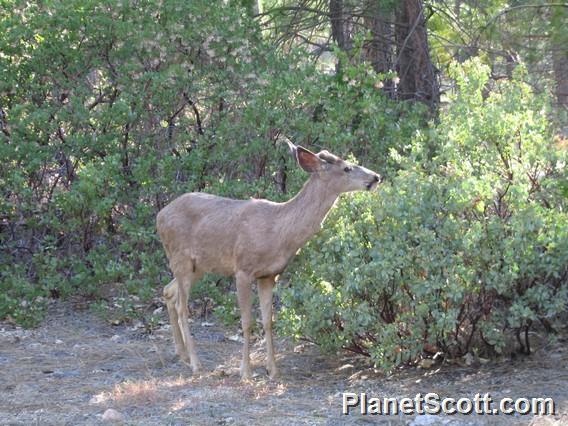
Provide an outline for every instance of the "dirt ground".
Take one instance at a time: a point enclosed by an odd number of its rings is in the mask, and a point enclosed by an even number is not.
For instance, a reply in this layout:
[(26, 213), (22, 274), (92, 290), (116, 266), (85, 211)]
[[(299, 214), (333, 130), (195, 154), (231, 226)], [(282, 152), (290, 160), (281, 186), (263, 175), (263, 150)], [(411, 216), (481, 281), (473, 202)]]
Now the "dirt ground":
[[(112, 326), (87, 310), (80, 311), (61, 303), (55, 303), (41, 326), (33, 330), (23, 330), (6, 323), (0, 323), (0, 425), (77, 425), (104, 424), (103, 415), (107, 409), (116, 409), (124, 424), (149, 425), (339, 425), (344, 424), (439, 425), (568, 424), (568, 342), (564, 340), (538, 348), (533, 356), (476, 366), (442, 365), (427, 369), (407, 368), (388, 377), (373, 370), (362, 360), (346, 355), (324, 356), (314, 346), (296, 344), (284, 339), (277, 339), (278, 361), (282, 378), (276, 381), (268, 380), (263, 364), (264, 359), (263, 342), (257, 338), (252, 355), (256, 377), (245, 385), (238, 380), (238, 368), (241, 350), (237, 329), (228, 329), (211, 322), (193, 324), (199, 353), (206, 372), (194, 378), (188, 366), (172, 360), (173, 346), (169, 328), (166, 324), (151, 335), (132, 325)], [(501, 415), (441, 416), (425, 415), (363, 416), (356, 410), (348, 416), (341, 414), (342, 392), (366, 392), (375, 397), (413, 397), (418, 393), (436, 392), (443, 397), (472, 397), (477, 393), (489, 392), (494, 399), (506, 397), (553, 397), (557, 413), (553, 416), (509, 416)]]

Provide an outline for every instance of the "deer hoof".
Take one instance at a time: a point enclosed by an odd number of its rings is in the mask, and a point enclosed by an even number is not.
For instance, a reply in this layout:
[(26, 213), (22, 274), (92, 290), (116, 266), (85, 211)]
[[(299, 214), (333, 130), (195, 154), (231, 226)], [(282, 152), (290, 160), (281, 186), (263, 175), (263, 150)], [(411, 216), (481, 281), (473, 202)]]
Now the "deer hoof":
[(188, 354), (183, 352), (178, 354), (180, 361), (184, 364), (188, 366), (191, 366), (191, 362), (190, 358)]
[(280, 376), (279, 370), (275, 367), (268, 369), (268, 374), (270, 379), (273, 380), (278, 379)]
[(252, 378), (252, 373), (250, 368), (241, 368), (240, 373), (241, 381), (250, 381)]
[(193, 374), (196, 375), (202, 372), (202, 368), (201, 364), (197, 359), (195, 362), (191, 363), (191, 366)]

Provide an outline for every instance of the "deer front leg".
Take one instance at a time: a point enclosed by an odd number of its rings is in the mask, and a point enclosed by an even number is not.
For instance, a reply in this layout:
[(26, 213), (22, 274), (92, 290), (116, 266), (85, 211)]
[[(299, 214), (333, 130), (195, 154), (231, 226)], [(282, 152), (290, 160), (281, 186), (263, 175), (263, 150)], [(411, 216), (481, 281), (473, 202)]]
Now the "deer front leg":
[(237, 298), (241, 314), (241, 319), (243, 334), (243, 355), (240, 370), (241, 380), (249, 380), (252, 376), (250, 364), (250, 340), (252, 320), (252, 278), (246, 274), (239, 271), (236, 275)]
[(275, 361), (274, 354), (272, 330), (272, 316), (273, 302), (272, 298), (273, 288), (275, 281), (275, 277), (269, 277), (267, 278), (259, 279), (258, 286), (259, 299), (262, 317), (262, 322), (265, 335), (267, 358), (267, 368), (270, 378), (274, 379), (278, 376), (278, 372)]

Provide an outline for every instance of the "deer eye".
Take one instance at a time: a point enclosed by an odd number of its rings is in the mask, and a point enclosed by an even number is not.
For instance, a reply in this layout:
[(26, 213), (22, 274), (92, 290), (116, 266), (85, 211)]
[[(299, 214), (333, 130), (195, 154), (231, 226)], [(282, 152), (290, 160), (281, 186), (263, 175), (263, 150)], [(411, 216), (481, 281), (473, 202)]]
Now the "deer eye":
[(353, 169), (353, 167), (349, 166), (348, 166), (344, 168), (344, 171), (347, 173), (352, 171)]

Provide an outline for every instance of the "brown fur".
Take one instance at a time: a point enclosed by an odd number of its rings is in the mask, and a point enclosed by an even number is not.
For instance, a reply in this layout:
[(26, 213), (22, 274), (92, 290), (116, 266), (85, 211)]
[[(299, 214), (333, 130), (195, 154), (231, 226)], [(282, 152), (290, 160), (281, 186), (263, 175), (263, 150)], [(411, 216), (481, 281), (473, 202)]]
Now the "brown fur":
[(362, 167), (352, 165), (324, 150), (316, 155), (305, 149), (290, 144), (290, 148), (295, 155), (299, 165), (312, 174), (301, 191), (288, 202), (278, 203), (261, 199), (235, 200), (202, 193), (190, 193), (180, 196), (160, 211), (157, 217), (157, 228), (175, 278), (165, 287), (164, 291), (171, 322), (177, 354), (185, 361), (189, 361), (194, 371), (198, 371), (200, 366), (188, 325), (188, 314), (187, 301), (190, 287), (207, 272), (236, 277), (238, 302), (240, 307), (244, 339), (243, 360), (241, 366), (241, 375), (244, 380), (250, 378), (249, 348), (252, 300), (251, 282), (257, 279), (261, 310), (267, 345), (267, 365), (271, 378), (277, 375), (272, 342), (272, 288), (277, 277), (286, 267), (290, 260), (312, 235), (318, 231), (326, 215), (341, 193), (355, 190), (372, 189), (380, 179), (377, 174)]

